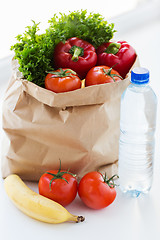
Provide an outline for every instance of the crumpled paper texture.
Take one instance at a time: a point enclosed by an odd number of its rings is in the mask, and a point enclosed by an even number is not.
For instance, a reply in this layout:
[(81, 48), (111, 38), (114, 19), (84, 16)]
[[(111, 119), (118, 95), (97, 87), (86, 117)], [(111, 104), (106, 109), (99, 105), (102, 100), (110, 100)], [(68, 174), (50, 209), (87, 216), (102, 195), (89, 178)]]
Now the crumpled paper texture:
[[(59, 168), (60, 160), (62, 164), (62, 169), (70, 169), (71, 172), (76, 173), (79, 179), (85, 174), (90, 171), (99, 170), (103, 173), (105, 171), (109, 177), (117, 172), (118, 157), (119, 139), (120, 101), (121, 95), (129, 84), (130, 72), (125, 80), (118, 82), (92, 86), (70, 92), (62, 93), (57, 94), (42, 88), (22, 78), (21, 74), (18, 70), (17, 62), (13, 60), (13, 71), (12, 76), (5, 94), (5, 98), (3, 104), (3, 111), (2, 122), (4, 133), (2, 144), (1, 166), (3, 179), (11, 173), (18, 174), (23, 180), (38, 181), (40, 177), (45, 171)], [(137, 58), (133, 67), (140, 64)]]

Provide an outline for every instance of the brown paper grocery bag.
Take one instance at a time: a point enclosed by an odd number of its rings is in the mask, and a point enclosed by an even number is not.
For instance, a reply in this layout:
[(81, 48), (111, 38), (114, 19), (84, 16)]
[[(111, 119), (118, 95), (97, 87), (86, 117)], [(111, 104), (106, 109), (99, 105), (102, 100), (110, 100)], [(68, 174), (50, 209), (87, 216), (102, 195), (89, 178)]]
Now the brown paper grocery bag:
[[(22, 78), (15, 61), (14, 60), (12, 77), (6, 91), (3, 106), (3, 121), (4, 137), (2, 143), (2, 176), (5, 177), (12, 173), (18, 174), (24, 180), (30, 180), (37, 181), (44, 172), (53, 169), (58, 169), (61, 159), (62, 168), (77, 174), (80, 179), (86, 172), (97, 170), (105, 171), (109, 177), (117, 171), (119, 136), (120, 104), (120, 98), (122, 93), (129, 84), (129, 74), (125, 80), (118, 82), (92, 86), (70, 92), (57, 94), (42, 88)], [(138, 58), (133, 66), (139, 65)]]

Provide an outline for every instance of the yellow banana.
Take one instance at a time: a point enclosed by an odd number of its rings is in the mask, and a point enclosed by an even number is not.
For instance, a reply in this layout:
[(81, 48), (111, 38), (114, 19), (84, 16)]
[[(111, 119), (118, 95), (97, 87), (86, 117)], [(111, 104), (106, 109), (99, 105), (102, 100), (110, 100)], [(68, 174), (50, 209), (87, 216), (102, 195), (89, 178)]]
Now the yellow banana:
[(40, 221), (41, 221), (49, 223), (60, 223), (68, 221), (79, 222), (84, 221), (84, 217), (80, 216), (73, 215), (70, 213), (62, 206), (56, 202), (45, 197), (31, 190), (21, 179), (18, 175), (14, 174), (12, 174), (7, 177), (4, 181), (4, 186), (7, 194), (12, 201), (22, 212), (31, 217)]
[(82, 80), (81, 81), (81, 88), (85, 88), (85, 79), (84, 79)]

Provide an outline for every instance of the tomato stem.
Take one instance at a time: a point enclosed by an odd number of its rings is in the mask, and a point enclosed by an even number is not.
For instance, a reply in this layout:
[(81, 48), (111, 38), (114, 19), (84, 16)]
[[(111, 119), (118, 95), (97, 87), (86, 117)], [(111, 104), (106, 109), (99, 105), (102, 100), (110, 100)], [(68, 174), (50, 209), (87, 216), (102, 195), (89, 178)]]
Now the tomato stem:
[(46, 173), (53, 176), (54, 177), (50, 180), (49, 187), (51, 191), (51, 186), (53, 181), (56, 179), (61, 179), (67, 182), (68, 184), (68, 181), (62, 176), (65, 174), (69, 174), (75, 177), (76, 177), (76, 175), (70, 172), (69, 173), (69, 169), (66, 171), (61, 171), (61, 161), (59, 158), (60, 162), (60, 166), (58, 172), (55, 174), (51, 173), (47, 171), (48, 172), (44, 172)]
[[(123, 79), (120, 75), (116, 74), (112, 74), (111, 72), (113, 68), (115, 65), (114, 66), (107, 70), (107, 72), (103, 67), (103, 71), (105, 75), (109, 76), (113, 79), (114, 83), (116, 81), (114, 77), (118, 77), (122, 79), (123, 81)], [(117, 65), (117, 64), (116, 63), (116, 65)]]
[(66, 69), (64, 70), (61, 68), (59, 68), (59, 71), (54, 71), (46, 72), (51, 74), (53, 75), (49, 78), (60, 78), (69, 76), (73, 76), (74, 78), (73, 74), (76, 75), (78, 74), (74, 71), (70, 69)]
[(118, 185), (114, 183), (115, 177), (116, 179), (120, 177), (116, 174), (112, 176), (112, 177), (108, 179), (106, 172), (105, 175), (103, 175), (104, 182), (111, 188), (114, 188), (115, 186), (119, 186)]

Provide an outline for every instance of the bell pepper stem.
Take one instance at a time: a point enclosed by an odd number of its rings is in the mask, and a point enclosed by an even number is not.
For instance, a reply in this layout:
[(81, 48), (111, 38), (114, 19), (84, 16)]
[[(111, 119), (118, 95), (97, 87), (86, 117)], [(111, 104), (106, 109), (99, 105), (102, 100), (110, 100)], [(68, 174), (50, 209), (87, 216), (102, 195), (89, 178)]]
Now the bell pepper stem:
[(106, 49), (105, 52), (109, 54), (115, 54), (113, 55), (117, 54), (121, 46), (121, 44), (119, 43), (113, 43), (115, 42), (111, 43), (110, 44)]
[(79, 58), (79, 56), (83, 56), (84, 54), (84, 49), (81, 47), (79, 47), (75, 45), (74, 46), (73, 45), (69, 51), (70, 54), (72, 54), (72, 61), (77, 62)]
[(81, 50), (77, 48), (75, 48), (74, 55), (72, 57), (72, 61), (78, 61), (79, 53), (80, 55)]

